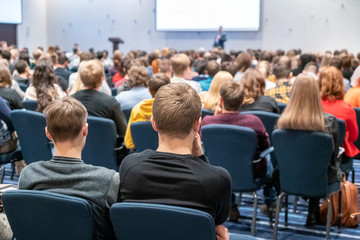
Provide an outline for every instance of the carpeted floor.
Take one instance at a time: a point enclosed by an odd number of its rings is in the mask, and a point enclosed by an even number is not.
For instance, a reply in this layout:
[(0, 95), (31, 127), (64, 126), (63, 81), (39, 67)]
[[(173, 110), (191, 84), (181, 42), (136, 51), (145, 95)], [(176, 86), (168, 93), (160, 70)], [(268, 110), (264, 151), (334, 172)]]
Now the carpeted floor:
[[(280, 222), (278, 235), (278, 239), (284, 239), (299, 240), (308, 239), (310, 240), (325, 239), (325, 226), (317, 226), (313, 228), (307, 228), (305, 225), (307, 214), (307, 202), (300, 198), (298, 202), (297, 212), (293, 213), (293, 208), (294, 196), (289, 196), (289, 213), (288, 226), (284, 227), (284, 211), (281, 212), (280, 217)], [(239, 208), (241, 217), (239, 218), (238, 223), (226, 222), (225, 225), (229, 230), (229, 232), (250, 235), (250, 229), (253, 210), (252, 204), (253, 204), (252, 198), (250, 194), (242, 194), (242, 203)], [(258, 209), (256, 227), (256, 237), (259, 239), (272, 239), (273, 228), (269, 226), (269, 220), (267, 216), (261, 213), (259, 207)], [(356, 228), (343, 228), (339, 234), (336, 227), (332, 227), (331, 232), (331, 239), (360, 239), (360, 225)], [(5, 183), (17, 184), (18, 180), (18, 176), (15, 175), (13, 180), (10, 179), (11, 171), (11, 165), (7, 163), (6, 168), (4, 184)], [(354, 161), (355, 173), (355, 182), (360, 184), (360, 161)], [(258, 194), (260, 198), (259, 206), (263, 204), (262, 195), (262, 190)]]

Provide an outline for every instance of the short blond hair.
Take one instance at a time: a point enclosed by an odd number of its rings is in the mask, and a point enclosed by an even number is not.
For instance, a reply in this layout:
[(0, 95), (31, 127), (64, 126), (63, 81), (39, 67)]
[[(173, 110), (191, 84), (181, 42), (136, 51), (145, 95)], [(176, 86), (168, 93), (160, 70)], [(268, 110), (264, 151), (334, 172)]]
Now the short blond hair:
[(178, 54), (171, 58), (171, 65), (174, 73), (177, 74), (183, 74), (187, 68), (188, 67), (190, 66), (190, 61), (189, 57), (184, 54)]
[(85, 87), (92, 88), (96, 88), (101, 84), (101, 80), (103, 76), (104, 72), (104, 67), (102, 63), (97, 59), (92, 59), (94, 60), (83, 61), (79, 66), (79, 75)]
[(201, 103), (200, 98), (196, 91), (191, 86), (186, 83), (173, 83), (161, 87), (156, 94), (153, 105), (153, 118), (158, 130), (159, 134), (163, 134), (167, 136), (182, 139), (189, 135), (195, 123), (201, 116)]
[(46, 120), (46, 125), (47, 129), (51, 136), (54, 142), (60, 141), (61, 142), (72, 140), (76, 138), (80, 133), (83, 126), (87, 119), (87, 111), (85, 107), (79, 101), (74, 98), (70, 97), (66, 97), (59, 100), (52, 101), (45, 109), (43, 113), (44, 113)]

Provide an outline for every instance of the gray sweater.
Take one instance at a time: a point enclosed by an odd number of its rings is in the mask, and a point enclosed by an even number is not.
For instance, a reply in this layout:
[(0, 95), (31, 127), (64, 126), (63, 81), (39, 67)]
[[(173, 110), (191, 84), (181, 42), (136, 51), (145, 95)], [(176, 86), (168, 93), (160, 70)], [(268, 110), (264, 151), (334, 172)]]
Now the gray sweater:
[(118, 192), (120, 179), (119, 174), (112, 170), (103, 167), (99, 167), (86, 164), (80, 159), (60, 157), (54, 157), (49, 161), (41, 161), (32, 163), (23, 169), (19, 181), (19, 189), (38, 190), (47, 190), (51, 192), (78, 197), (87, 200), (91, 206), (93, 211), (94, 221), (95, 226), (94, 239), (116, 239), (113, 230), (109, 214), (109, 209), (111, 205), (117, 201)]

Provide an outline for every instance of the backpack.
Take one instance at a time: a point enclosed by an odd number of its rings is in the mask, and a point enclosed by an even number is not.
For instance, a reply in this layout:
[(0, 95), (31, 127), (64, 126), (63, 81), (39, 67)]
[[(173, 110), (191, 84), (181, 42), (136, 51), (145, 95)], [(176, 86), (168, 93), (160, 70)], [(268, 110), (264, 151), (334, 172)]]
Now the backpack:
[[(342, 226), (347, 227), (353, 227), (359, 225), (360, 216), (356, 216), (359, 211), (359, 195), (357, 187), (353, 183), (349, 182), (344, 179), (344, 181), (340, 182), (341, 188), (342, 197), (341, 201), (342, 219)], [(339, 193), (335, 193), (330, 198), (332, 206), (332, 214), (331, 225), (337, 225), (338, 220), (339, 204)], [(328, 201), (323, 201), (320, 207), (320, 217), (321, 221), (325, 226), (327, 215), (328, 205)]]

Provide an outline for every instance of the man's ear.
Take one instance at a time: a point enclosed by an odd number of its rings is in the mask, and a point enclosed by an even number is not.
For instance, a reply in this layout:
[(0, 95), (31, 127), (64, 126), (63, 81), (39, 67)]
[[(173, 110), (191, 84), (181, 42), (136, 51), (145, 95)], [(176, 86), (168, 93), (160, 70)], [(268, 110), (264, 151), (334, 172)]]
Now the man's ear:
[(156, 124), (153, 118), (153, 116), (151, 116), (150, 121), (154, 130), (157, 131), (158, 131)]
[(53, 140), (47, 128), (48, 127), (45, 127), (45, 131), (46, 135), (49, 140), (53, 141)]
[(193, 126), (193, 128), (194, 132), (199, 133), (201, 125), (201, 117), (196, 121), (195, 122)]
[(83, 126), (82, 133), (83, 131), (83, 136), (87, 136), (88, 134), (88, 123), (85, 123)]

